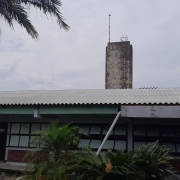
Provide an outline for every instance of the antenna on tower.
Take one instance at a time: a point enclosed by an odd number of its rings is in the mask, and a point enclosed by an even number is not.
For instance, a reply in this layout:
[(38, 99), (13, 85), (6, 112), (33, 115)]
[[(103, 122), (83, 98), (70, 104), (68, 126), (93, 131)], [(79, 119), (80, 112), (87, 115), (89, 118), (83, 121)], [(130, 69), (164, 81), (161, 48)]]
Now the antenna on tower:
[(110, 42), (110, 20), (111, 14), (109, 14), (109, 44)]

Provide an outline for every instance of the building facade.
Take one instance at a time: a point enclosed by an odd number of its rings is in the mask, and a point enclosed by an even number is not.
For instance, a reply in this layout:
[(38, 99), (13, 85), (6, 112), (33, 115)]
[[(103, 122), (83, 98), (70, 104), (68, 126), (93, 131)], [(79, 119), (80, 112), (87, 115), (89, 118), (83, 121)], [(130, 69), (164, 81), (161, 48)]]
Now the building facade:
[(115, 118), (120, 111), (121, 114), (109, 137), (105, 143), (102, 150), (106, 150), (110, 148), (114, 151), (118, 149), (126, 149), (130, 151), (150, 142), (154, 142), (158, 140), (161, 145), (167, 146), (175, 157), (177, 157), (175, 165), (180, 173), (180, 161), (178, 157), (180, 156), (180, 88), (171, 89), (117, 89), (95, 90), (78, 90), (56, 91), (18, 91), (0, 92), (0, 161), (4, 160), (10, 163), (26, 163), (31, 159), (22, 159), (29, 151), (34, 151), (34, 147), (30, 146), (29, 141), (36, 136), (35, 132), (39, 130), (44, 131), (51, 129), (49, 124), (51, 120), (57, 120), (60, 124), (67, 123), (72, 123), (81, 127), (79, 134), (83, 132), (89, 136), (81, 136), (79, 147), (90, 146), (95, 152), (98, 149)]
[(118, 42), (114, 42), (108, 43), (107, 47), (106, 48), (106, 69), (105, 88), (108, 89), (125, 89), (132, 88), (133, 86), (133, 49), (131, 43), (130, 45), (130, 41), (126, 41), (126, 37), (125, 40), (125, 41)]

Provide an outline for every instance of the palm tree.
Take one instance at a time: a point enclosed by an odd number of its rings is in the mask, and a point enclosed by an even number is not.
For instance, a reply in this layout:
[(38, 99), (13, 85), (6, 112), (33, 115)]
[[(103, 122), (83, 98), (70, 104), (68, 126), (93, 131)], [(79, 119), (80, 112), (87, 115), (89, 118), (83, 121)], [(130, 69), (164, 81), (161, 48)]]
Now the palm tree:
[(57, 22), (60, 27), (68, 31), (69, 27), (65, 22), (65, 20), (61, 13), (59, 8), (62, 6), (61, 0), (0, 0), (0, 17), (6, 21), (12, 29), (14, 26), (14, 22), (16, 22), (21, 26), (26, 29), (27, 33), (34, 39), (38, 39), (39, 36), (38, 33), (33, 25), (29, 19), (27, 11), (31, 5), (38, 9), (43, 11), (43, 13), (48, 14), (57, 18)]
[(74, 153), (71, 152), (72, 149), (77, 148), (78, 145), (80, 140), (78, 134), (79, 128), (78, 126), (74, 126), (70, 124), (66, 124), (59, 126), (57, 122), (52, 122), (51, 124), (51, 128), (50, 130), (46, 132), (39, 131), (35, 134), (40, 135), (38, 136), (33, 138), (30, 142), (31, 146), (36, 147), (35, 151), (30, 153), (29, 155), (24, 158), (30, 157), (34, 159), (29, 163), (29, 165), (27, 169), (30, 174), (36, 179), (42, 175), (45, 175), (47, 179), (54, 179), (52, 180), (61, 179), (66, 179), (66, 174), (67, 161), (72, 158), (71, 157)]

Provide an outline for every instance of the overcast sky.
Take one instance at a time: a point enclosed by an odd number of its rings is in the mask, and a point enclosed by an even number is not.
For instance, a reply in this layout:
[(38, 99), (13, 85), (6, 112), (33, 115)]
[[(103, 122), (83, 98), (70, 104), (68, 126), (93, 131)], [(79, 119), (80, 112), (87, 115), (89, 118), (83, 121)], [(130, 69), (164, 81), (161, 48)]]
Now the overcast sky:
[(16, 25), (14, 30), (11, 30), (8, 25), (1, 21), (0, 25), (2, 33), (0, 45), (0, 91), (23, 90), (76, 89), (104, 89), (105, 85), (105, 50), (108, 40), (108, 18), (111, 13), (111, 42), (118, 42), (122, 36), (127, 34), (128, 38), (133, 46), (133, 88), (148, 87), (180, 87), (180, 0), (63, 0), (63, 5), (61, 9), (63, 16), (67, 19), (67, 23), (71, 28), (68, 32), (60, 30), (54, 18), (48, 17), (36, 10), (31, 9), (30, 14), (31, 20), (36, 28), (40, 35), (40, 41), (33, 40), (20, 26)]

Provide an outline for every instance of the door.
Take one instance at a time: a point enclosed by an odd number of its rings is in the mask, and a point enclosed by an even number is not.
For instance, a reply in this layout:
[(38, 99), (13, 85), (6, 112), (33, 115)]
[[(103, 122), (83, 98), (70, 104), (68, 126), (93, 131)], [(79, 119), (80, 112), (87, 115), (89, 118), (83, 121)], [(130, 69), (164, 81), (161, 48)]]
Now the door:
[(6, 131), (7, 127), (7, 123), (0, 123), (0, 161), (4, 161), (5, 160), (5, 156), (6, 142), (6, 135), (7, 137)]

